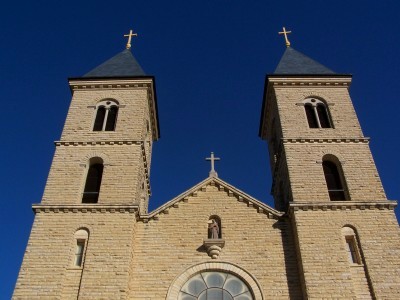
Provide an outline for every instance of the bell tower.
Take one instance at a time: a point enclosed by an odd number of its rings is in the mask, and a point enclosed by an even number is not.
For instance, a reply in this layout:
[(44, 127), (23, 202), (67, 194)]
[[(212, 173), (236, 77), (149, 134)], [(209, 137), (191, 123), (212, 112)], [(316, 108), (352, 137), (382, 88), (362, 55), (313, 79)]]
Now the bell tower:
[[(150, 188), (149, 178), (151, 159), (152, 143), (159, 138), (159, 129), (158, 125), (154, 78), (145, 74), (140, 66), (133, 56), (129, 48), (123, 51), (79, 78), (70, 78), (69, 82), (72, 93), (72, 100), (60, 140), (56, 142), (56, 151), (41, 204), (80, 204), (93, 203), (115, 205), (139, 205), (143, 213), (147, 211)], [(63, 192), (59, 193), (62, 185)]]
[(127, 294), (130, 270), (133, 266), (132, 256), (135, 223), (139, 214), (147, 214), (150, 185), (149, 180), (153, 141), (158, 140), (159, 136), (155, 83), (154, 77), (146, 74), (131, 53), (130, 40), (133, 35), (130, 31), (127, 48), (81, 77), (69, 79), (72, 98), (68, 113), (60, 140), (55, 142), (56, 149), (41, 203), (33, 205), (35, 218), (28, 244), (14, 293), (14, 299), (82, 299), (102, 298), (107, 299), (125, 299)]
[(273, 180), (272, 192), (274, 196), (276, 207), (282, 210), (287, 209), (289, 202), (302, 203), (326, 201), (350, 201), (387, 200), (368, 145), (370, 140), (363, 134), (348, 92), (352, 76), (347, 74), (338, 74), (292, 48), (288, 47), (274, 73), (266, 77), (265, 99), (260, 128), (260, 136), (268, 141)]
[[(374, 299), (389, 298), (393, 296), (388, 290), (388, 286), (399, 291), (400, 281), (393, 274), (399, 275), (400, 270), (399, 261), (382, 263), (381, 258), (399, 254), (395, 247), (400, 247), (398, 223), (393, 211), (397, 203), (387, 199), (369, 148), (370, 139), (363, 134), (350, 97), (349, 92), (352, 76), (348, 74), (338, 74), (291, 47), (284, 29), (287, 47), (274, 73), (266, 76), (259, 135), (268, 142), (271, 171), (273, 180), (271, 192), (278, 210), (285, 211), (290, 218), (295, 233), (297, 256), (299, 262), (304, 299), (329, 297), (345, 299), (366, 298)], [(383, 233), (380, 226), (386, 226)], [(378, 238), (385, 234), (385, 239)]]

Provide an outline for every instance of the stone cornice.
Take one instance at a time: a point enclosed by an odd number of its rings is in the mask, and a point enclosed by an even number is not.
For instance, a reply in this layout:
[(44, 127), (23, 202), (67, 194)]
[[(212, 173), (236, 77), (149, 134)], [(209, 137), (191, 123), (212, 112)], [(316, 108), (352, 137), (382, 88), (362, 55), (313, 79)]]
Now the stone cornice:
[(84, 213), (99, 212), (106, 213), (104, 212), (113, 213), (136, 213), (139, 209), (139, 205), (116, 205), (94, 204), (89, 204), (67, 205), (55, 205), (37, 204), (33, 204), (32, 208), (35, 213), (50, 213), (48, 212), (57, 213), (73, 213), (80, 212)]
[(140, 140), (126, 140), (108, 141), (104, 140), (102, 141), (96, 140), (98, 141), (56, 141), (53, 143), (57, 146), (82, 146), (103, 145), (131, 145), (133, 144), (140, 145), (144, 143), (144, 141)]
[(149, 88), (154, 80), (151, 76), (147, 78), (136, 78), (132, 79), (120, 78), (108, 78), (106, 79), (102, 78), (98, 79), (94, 78), (90, 79), (78, 78), (80, 79), (70, 79), (69, 84), (72, 91), (76, 90), (95, 89), (121, 89), (130, 88), (128, 89), (137, 88)]
[(368, 144), (370, 140), (370, 138), (366, 137), (362, 137), (358, 138), (286, 138), (288, 139), (284, 138), (282, 140), (283, 143), (364, 143)]
[(351, 82), (351, 76), (347, 76), (317, 77), (319, 76), (313, 77), (299, 76), (299, 77), (279, 75), (279, 77), (275, 77), (268, 76), (268, 84), (277, 87), (281, 86), (288, 87), (306, 87), (310, 86), (317, 87), (346, 87), (350, 86)]
[(321, 211), (352, 210), (377, 210), (375, 209), (383, 210), (387, 209), (392, 211), (397, 205), (397, 201), (380, 200), (382, 201), (339, 201), (323, 202), (309, 203), (311, 202), (305, 203), (292, 203), (294, 202), (289, 203), (289, 212), (300, 211)]

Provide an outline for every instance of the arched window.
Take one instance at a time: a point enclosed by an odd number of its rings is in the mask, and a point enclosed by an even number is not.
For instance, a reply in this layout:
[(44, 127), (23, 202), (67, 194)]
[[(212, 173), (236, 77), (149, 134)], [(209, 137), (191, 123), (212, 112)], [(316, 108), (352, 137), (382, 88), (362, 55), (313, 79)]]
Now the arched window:
[(329, 114), (327, 106), (323, 101), (317, 99), (311, 98), (310, 98), (303, 101), (306, 115), (309, 127), (310, 128), (332, 128), (332, 123), (329, 117)]
[(76, 267), (82, 267), (83, 265), (87, 244), (89, 234), (87, 230), (85, 229), (78, 229), (80, 230), (76, 231), (74, 236), (75, 238), (75, 247), (74, 252), (73, 265)]
[(102, 177), (103, 171), (103, 162), (101, 158), (96, 157), (91, 159), (89, 163), (89, 168), (87, 174), (85, 186), (82, 199), (82, 203), (97, 203), (99, 195)]
[(266, 299), (263, 295), (260, 287), (254, 277), (245, 270), (233, 264), (222, 262), (214, 261), (194, 265), (187, 269), (173, 281), (169, 288), (166, 299), (178, 299), (182, 300), (197, 299), (227, 299), (243, 300)]
[(344, 239), (345, 247), (347, 254), (348, 260), (350, 264), (361, 264), (362, 262), (361, 258), (361, 254), (359, 250), (358, 240), (355, 232), (354, 229), (348, 226), (346, 226), (342, 228), (341, 232)]
[(93, 131), (113, 131), (115, 130), (116, 120), (118, 113), (118, 105), (115, 101), (109, 100), (105, 100), (97, 104), (96, 109), (96, 115), (94, 124), (93, 129)]
[(220, 217), (214, 215), (210, 217), (208, 223), (208, 239), (221, 239), (222, 237), (222, 230), (221, 221)]
[(318, 123), (315, 112), (314, 108), (311, 103), (308, 103), (304, 106), (306, 114), (308, 123), (310, 128), (319, 128)]
[(330, 199), (330, 200), (334, 201), (338, 201), (347, 200), (347, 194), (345, 190), (344, 178), (339, 165), (330, 160), (323, 160), (323, 169)]
[(233, 299), (242, 300), (252, 300), (254, 299), (250, 289), (245, 282), (235, 275), (219, 271), (204, 271), (190, 278), (182, 287), (179, 293), (178, 300), (191, 299), (202, 299), (207, 300), (218, 299), (235, 300)]

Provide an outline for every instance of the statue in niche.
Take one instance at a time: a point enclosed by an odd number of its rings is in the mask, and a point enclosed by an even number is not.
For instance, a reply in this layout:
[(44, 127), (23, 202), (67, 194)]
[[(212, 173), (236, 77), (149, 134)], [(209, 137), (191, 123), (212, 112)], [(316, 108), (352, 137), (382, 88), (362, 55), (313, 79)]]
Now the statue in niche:
[(214, 219), (212, 219), (208, 221), (208, 225), (209, 235), (211, 239), (218, 239), (219, 237), (219, 227), (217, 221)]

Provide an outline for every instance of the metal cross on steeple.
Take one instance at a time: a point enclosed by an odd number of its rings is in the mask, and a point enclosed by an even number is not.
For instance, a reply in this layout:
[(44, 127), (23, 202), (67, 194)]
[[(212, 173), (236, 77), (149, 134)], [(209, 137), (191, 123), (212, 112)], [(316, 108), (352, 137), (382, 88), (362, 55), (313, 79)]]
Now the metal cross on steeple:
[(214, 166), (214, 162), (220, 160), (220, 158), (214, 157), (214, 153), (212, 151), (211, 153), (211, 157), (205, 159), (211, 161), (211, 171), (209, 172), (209, 176), (212, 177), (218, 177), (218, 175), (216, 171), (215, 170)]
[(283, 34), (285, 38), (286, 47), (290, 47), (290, 43), (288, 39), (288, 34), (292, 33), (290, 32), (292, 31), (286, 31), (285, 27), (283, 27), (283, 31), (278, 33), (280, 34), (279, 35)]
[(137, 36), (137, 33), (133, 33), (133, 30), (130, 30), (129, 34), (125, 34), (124, 37), (128, 37), (128, 41), (126, 45), (126, 49), (130, 49), (131, 47), (131, 40), (132, 36)]

